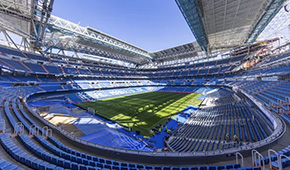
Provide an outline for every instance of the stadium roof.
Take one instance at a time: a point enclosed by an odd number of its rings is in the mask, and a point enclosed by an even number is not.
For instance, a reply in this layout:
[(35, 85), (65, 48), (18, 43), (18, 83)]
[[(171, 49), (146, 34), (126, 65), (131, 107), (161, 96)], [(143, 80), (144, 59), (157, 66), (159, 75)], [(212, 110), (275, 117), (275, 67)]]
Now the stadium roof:
[(55, 16), (51, 16), (48, 22), (48, 31), (46, 34), (47, 40), (42, 44), (50, 48), (47, 49), (52, 48), (57, 48), (63, 50), (68, 50), (76, 52), (79, 52), (101, 56), (109, 58), (117, 59), (135, 63), (140, 64), (147, 60), (151, 60), (152, 59), (148, 52), (116, 38), (101, 32), (89, 27), (83, 27), (79, 25), (74, 23)]
[(246, 43), (253, 43), (262, 31), (282, 7), (285, 0), (176, 0), (179, 7), (199, 44), (203, 50), (223, 48), (227, 47), (229, 48), (242, 45)]
[[(284, 8), (281, 9), (275, 17), (267, 26), (257, 39), (257, 41), (261, 41), (278, 37), (283, 41), (285, 42), (289, 42), (290, 40), (290, 36), (289, 32), (290, 28), (290, 12), (286, 12), (286, 6), (284, 10)], [(290, 7), (290, 0), (288, 6)]]
[[(274, 16), (279, 12), (285, 0), (176, 0), (177, 3), (195, 37), (197, 42), (190, 43), (155, 52), (149, 52), (106, 34), (89, 27), (83, 27), (79, 25), (55, 16), (50, 15), (52, 8), (53, 0), (48, 0), (47, 3), (34, 2), (33, 0), (16, 1), (10, 0), (0, 1), (0, 31), (4, 32), (7, 30), (18, 34), (25, 38), (30, 39), (30, 42), (40, 42), (46, 51), (56, 49), (95, 55), (106, 58), (110, 58), (140, 65), (153, 61), (162, 61), (187, 58), (196, 56), (201, 50), (206, 51), (210, 48), (212, 51), (216, 49), (229, 49), (243, 45), (246, 43), (253, 43), (263, 30), (273, 30), (276, 26), (267, 27), (270, 29), (265, 29)], [(287, 27), (283, 21), (287, 20), (288, 15), (282, 13), (284, 20), (278, 19), (280, 26)], [(268, 33), (261, 34), (260, 39), (265, 39), (271, 34), (267, 31)]]
[(195, 56), (197, 56), (197, 53), (201, 51), (201, 50), (197, 42), (192, 42), (194, 43), (189, 43), (182, 45), (170, 48), (163, 50), (158, 51), (150, 54), (156, 62), (157, 61), (161, 61), (177, 59), (187, 58)]

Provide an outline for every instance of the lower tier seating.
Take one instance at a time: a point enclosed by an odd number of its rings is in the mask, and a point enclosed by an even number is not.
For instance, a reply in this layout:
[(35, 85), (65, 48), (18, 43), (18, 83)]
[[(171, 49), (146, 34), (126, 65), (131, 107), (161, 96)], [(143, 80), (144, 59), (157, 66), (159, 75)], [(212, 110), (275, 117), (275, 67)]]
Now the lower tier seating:
[[(24, 165), (33, 169), (54, 170), (68, 169), (83, 170), (102, 169), (106, 170), (110, 169), (119, 170), (153, 169), (160, 170), (192, 170), (190, 169), (199, 170), (207, 170), (236, 169), (240, 168), (240, 164), (235, 164), (212, 166), (186, 167), (155, 166), (129, 163), (106, 159), (80, 152), (69, 147), (59, 141), (53, 137), (45, 137), (36, 134), (28, 136), (22, 132), (18, 132), (17, 136), (6, 133), (0, 135), (0, 143), (8, 154), (15, 160)], [(3, 98), (1, 98), (1, 103), (5, 105), (3, 113), (8, 119), (12, 127), (16, 127), (19, 121), (23, 125), (27, 132), (34, 123), (40, 131), (40, 135), (46, 135), (41, 129), (27, 114), (18, 97), (24, 95), (23, 93), (30, 93), (27, 91), (23, 91), (20, 93), (16, 93), (17, 89), (13, 90), (2, 90)], [(14, 139), (22, 142), (23, 147), (19, 147), (19, 143), (15, 143)], [(23, 148), (31, 151), (31, 153), (27, 153)]]

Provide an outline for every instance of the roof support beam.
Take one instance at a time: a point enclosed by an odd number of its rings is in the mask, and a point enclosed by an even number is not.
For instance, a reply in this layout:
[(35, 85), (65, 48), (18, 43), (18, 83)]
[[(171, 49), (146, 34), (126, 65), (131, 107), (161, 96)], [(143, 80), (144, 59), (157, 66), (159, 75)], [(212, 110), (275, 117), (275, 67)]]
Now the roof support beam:
[(35, 36), (34, 37), (36, 40), (34, 45), (39, 46), (41, 46), (41, 41), (43, 40), (48, 21), (51, 15), (54, 0), (32, 0), (31, 7), (32, 10), (31, 11), (32, 18), (31, 23), (32, 23), (31, 27), (31, 34)]
[(206, 33), (204, 27), (202, 16), (203, 16), (202, 11), (202, 9), (201, 0), (175, 0), (183, 15), (190, 28), (194, 35), (198, 43), (203, 51), (208, 51), (208, 38)]

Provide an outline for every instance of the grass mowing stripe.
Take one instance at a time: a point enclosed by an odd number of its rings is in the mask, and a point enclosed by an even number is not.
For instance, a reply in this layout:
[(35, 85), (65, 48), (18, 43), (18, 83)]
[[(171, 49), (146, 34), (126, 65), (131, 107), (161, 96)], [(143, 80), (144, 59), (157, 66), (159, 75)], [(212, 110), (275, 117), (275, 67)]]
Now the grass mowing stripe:
[[(159, 124), (164, 124), (169, 117), (181, 111), (189, 105), (198, 105), (202, 101), (197, 99), (201, 94), (189, 93), (158, 92), (157, 92), (147, 92), (149, 93), (144, 93), (127, 96), (123, 96), (114, 98), (91, 102), (82, 103), (76, 104), (80, 107), (86, 109), (89, 107), (96, 109), (97, 114), (108, 119), (119, 123), (124, 126), (131, 127), (134, 131), (139, 130), (141, 134), (146, 136), (150, 136), (150, 130)], [(190, 102), (192, 99), (195, 103)]]

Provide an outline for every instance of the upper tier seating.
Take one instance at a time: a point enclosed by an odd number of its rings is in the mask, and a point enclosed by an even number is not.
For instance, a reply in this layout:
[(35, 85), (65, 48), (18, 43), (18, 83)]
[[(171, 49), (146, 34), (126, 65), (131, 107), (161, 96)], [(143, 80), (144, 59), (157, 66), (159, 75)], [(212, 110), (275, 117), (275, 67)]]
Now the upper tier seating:
[[(12, 55), (25, 58), (25, 57), (22, 53), (15, 49), (8, 48), (6, 47), (0, 46), (0, 54), (5, 55)], [(48, 58), (43, 57), (39, 55), (27, 53), (23, 53), (30, 59), (35, 60), (45, 61), (49, 61)]]
[[(139, 77), (142, 75), (146, 77), (152, 78), (185, 77), (187, 76), (204, 75), (220, 74), (229, 73), (236, 67), (234, 63), (241, 61), (246, 55), (242, 55), (231, 58), (221, 59), (214, 61), (210, 61), (188, 65), (186, 66), (173, 67), (167, 66), (166, 68), (162, 68), (146, 70), (133, 70), (122, 68), (103, 66), (98, 66), (91, 64), (83, 64), (73, 61), (64, 61), (55, 58), (49, 59), (36, 54), (25, 53), (25, 55), (17, 50), (4, 47), (0, 46), (0, 54), (1, 58), (0, 63), (1, 64), (12, 70), (16, 70), (26, 72), (33, 72), (39, 74), (49, 74), (84, 75), (89, 76), (116, 77)], [(36, 61), (42, 62), (40, 64), (34, 62)], [(18, 59), (16, 59), (20, 57), (21, 61)], [(50, 65), (53, 63), (55, 65)]]

